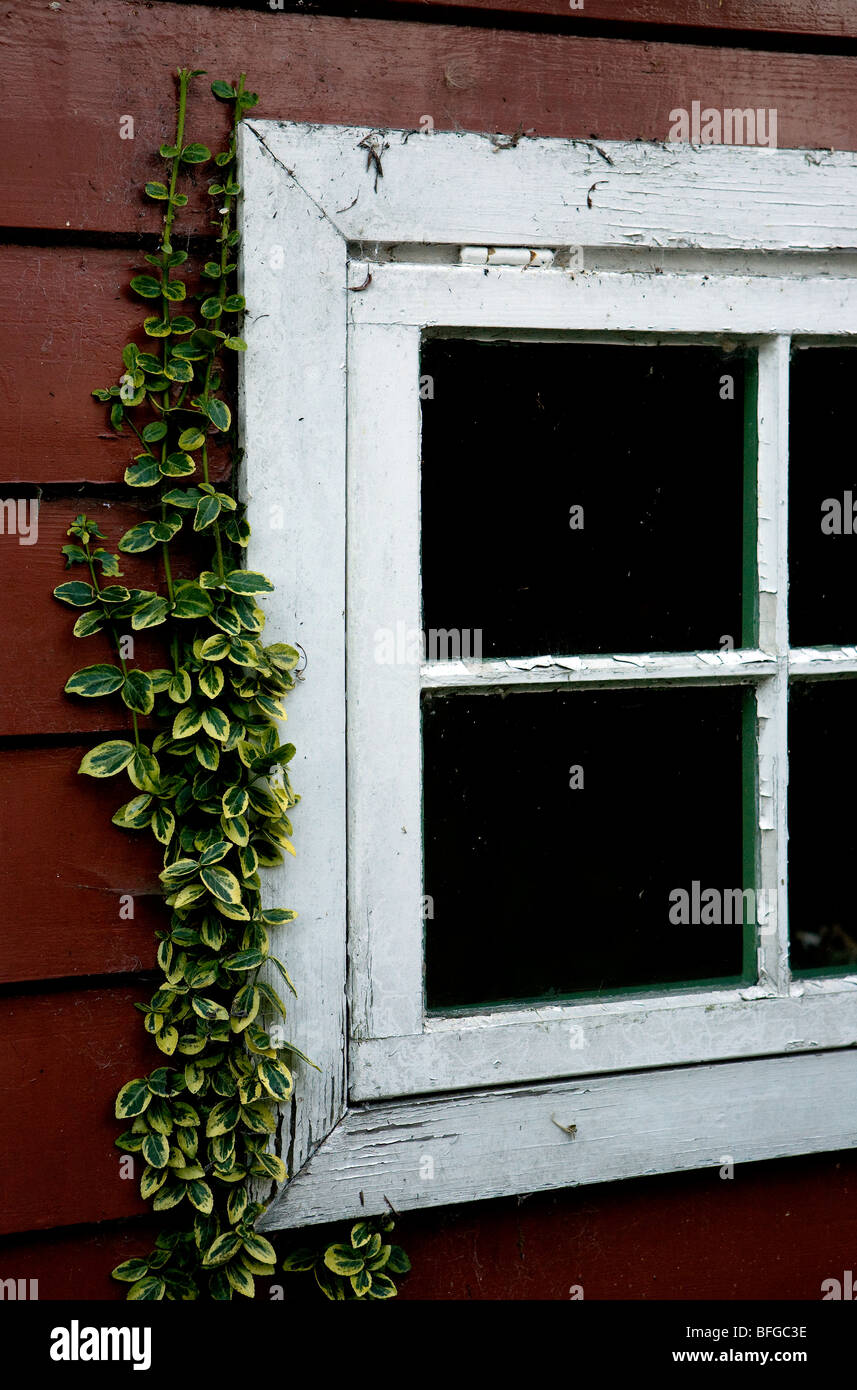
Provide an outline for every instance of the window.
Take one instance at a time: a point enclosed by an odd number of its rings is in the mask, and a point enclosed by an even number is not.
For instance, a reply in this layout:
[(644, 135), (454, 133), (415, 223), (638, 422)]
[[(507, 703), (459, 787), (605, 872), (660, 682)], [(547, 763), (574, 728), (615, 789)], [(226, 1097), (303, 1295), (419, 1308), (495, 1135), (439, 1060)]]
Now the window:
[(307, 681), (294, 695), (295, 782), (302, 794), (299, 859), (275, 893), (301, 913), (286, 951), (301, 991), (291, 1025), (322, 1071), (302, 1074), (283, 1154), (294, 1177), (265, 1218), (272, 1227), (484, 1197), (857, 1144), (857, 932), (849, 879), (854, 829), (849, 723), (857, 688), (852, 469), (845, 426), (857, 349), (857, 292), (851, 246), (857, 170), (851, 154), (808, 160), (798, 151), (534, 140), (500, 151), (485, 137), (248, 123), (243, 133), (245, 276), (249, 314), (242, 411), (254, 563), (276, 581), (269, 628), (307, 647)]

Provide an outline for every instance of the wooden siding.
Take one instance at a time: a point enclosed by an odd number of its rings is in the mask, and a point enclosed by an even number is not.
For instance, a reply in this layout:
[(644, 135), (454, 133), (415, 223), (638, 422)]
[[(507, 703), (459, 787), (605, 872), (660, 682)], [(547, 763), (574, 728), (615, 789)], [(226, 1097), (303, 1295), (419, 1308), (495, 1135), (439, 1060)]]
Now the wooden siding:
[(113, 1144), (118, 1132), (113, 1115), (113, 1097), (124, 1081), (151, 1068), (150, 1054), (143, 1028), (128, 1025), (135, 1020), (134, 1001), (147, 998), (146, 986), (140, 984), (113, 989), (97, 988), (8, 996), (3, 1001), (3, 1020), (9, 1046), (4, 1049), (2, 1110), (0, 1114), (0, 1150), (3, 1167), (3, 1201), (0, 1205), (0, 1231), (45, 1229), (130, 1216), (145, 1211), (136, 1182), (120, 1178), (120, 1152)]
[[(36, 94), (25, 141), (20, 139), (20, 113), (13, 103), (0, 114), (0, 146), (10, 153), (4, 184), (5, 218), (13, 227), (124, 233), (157, 230), (160, 212), (140, 195), (141, 184), (161, 167), (155, 151), (171, 132), (170, 88), (177, 61), (219, 73), (247, 69), (262, 98), (255, 115), (293, 120), (418, 128), (421, 116), (430, 114), (437, 128), (514, 132), (518, 127), (544, 136), (660, 140), (668, 135), (670, 110), (698, 99), (709, 106), (776, 108), (781, 147), (854, 148), (857, 144), (857, 57), (787, 52), (758, 53), (743, 48), (480, 29), (434, 24), (218, 10), (216, 25), (206, 7), (161, 3), (146, 9), (118, 0), (74, 0), (74, 8), (18, 8), (7, 18), (0, 41), (10, 89)], [(216, 139), (219, 118), (200, 83), (188, 106), (188, 132)], [(207, 233), (203, 176), (179, 228)], [(135, 140), (119, 140), (119, 121), (127, 113), (135, 118)]]
[[(418, 0), (426, 8), (453, 4), (461, 10), (486, 11), (499, 23), (506, 14), (527, 17), (548, 16), (584, 32), (590, 26), (610, 24), (628, 26), (641, 25), (662, 26), (667, 30), (685, 28), (698, 31), (713, 30), (717, 38), (730, 31), (763, 45), (768, 36), (778, 34), (811, 37), (841, 38), (857, 36), (857, 15), (850, 0), (817, 0), (816, 4), (801, 0), (620, 0), (587, 0), (577, 9), (573, 9), (570, 0)], [(413, 4), (413, 0), (386, 0), (389, 5)]]
[[(99, 246), (13, 245), (0, 246), (0, 317), (5, 329), (0, 380), (6, 400), (0, 421), (0, 485), (33, 483), (58, 485), (121, 484), (124, 470), (139, 447), (128, 429), (121, 439), (109, 428), (103, 407), (91, 397), (91, 388), (117, 382), (122, 345), (140, 335), (140, 302), (128, 288), (130, 278), (144, 268), (142, 250)], [(222, 446), (209, 452), (213, 481), (224, 477)]]
[[(132, 835), (111, 824), (111, 815), (129, 795), (118, 780), (100, 781), (76, 775), (87, 744), (53, 747), (34, 746), (0, 749), (0, 840), (5, 848), (0, 863), (0, 891), (8, 924), (0, 939), (0, 976), (4, 982), (131, 973), (155, 968), (154, 930), (164, 922), (157, 875), (162, 864), (152, 835)], [(126, 895), (132, 897), (133, 920), (126, 917), (130, 905), (119, 900)]]
[[(152, 151), (170, 134), (172, 74), (180, 62), (226, 77), (243, 68), (262, 95), (259, 117), (412, 128), (430, 114), (437, 128), (611, 139), (663, 139), (674, 106), (776, 107), (781, 147), (857, 149), (857, 18), (846, 0), (627, 0), (619, 20), (614, 0), (589, 0), (581, 17), (556, 0), (460, 0), (456, 9), (388, 1), (367, 18), (271, 13), (264, 7), (92, 0), (62, 0), (61, 5), (9, 6), (0, 37), (8, 89), (17, 94), (0, 115), (6, 245), (0, 251), (0, 307), (5, 327), (0, 368), (0, 489), (4, 496), (42, 494), (36, 546), (0, 536), (6, 638), (0, 649), (0, 858), (5, 919), (0, 971), (7, 1039), (0, 1064), (0, 1216), (6, 1233), (0, 1276), (39, 1277), (41, 1298), (122, 1296), (106, 1275), (113, 1263), (145, 1248), (149, 1229), (135, 1183), (120, 1178), (112, 1106), (119, 1084), (153, 1064), (134, 1001), (147, 997), (157, 908), (150, 896), (157, 859), (152, 847), (109, 826), (118, 788), (95, 786), (75, 776), (81, 750), (101, 730), (126, 728), (122, 707), (68, 700), (61, 689), (70, 670), (104, 655), (97, 638), (80, 644), (70, 637), (72, 614), (53, 602), (49, 590), (64, 577), (59, 549), (69, 522), (81, 508), (98, 517), (113, 541), (134, 519), (134, 506), (115, 492), (132, 449), (111, 436), (88, 392), (117, 373), (120, 349), (142, 320), (126, 283), (158, 225), (159, 212), (139, 192), (158, 165)], [(713, 1170), (409, 1216), (401, 1233), (416, 1263), (405, 1298), (566, 1298), (570, 1284), (583, 1283), (587, 1297), (817, 1297), (820, 1281), (853, 1263), (855, 1158), (848, 1153), (750, 1166), (723, 1183)], [(191, 136), (216, 141), (221, 118), (201, 83), (188, 108)], [(179, 233), (207, 236), (203, 175)], [(154, 571), (145, 555), (123, 563), (126, 578), (144, 584)], [(117, 916), (122, 892), (135, 896), (134, 921)], [(155, 637), (137, 647), (142, 662), (158, 662)], [(119, 140), (119, 120), (134, 116), (135, 139)]]

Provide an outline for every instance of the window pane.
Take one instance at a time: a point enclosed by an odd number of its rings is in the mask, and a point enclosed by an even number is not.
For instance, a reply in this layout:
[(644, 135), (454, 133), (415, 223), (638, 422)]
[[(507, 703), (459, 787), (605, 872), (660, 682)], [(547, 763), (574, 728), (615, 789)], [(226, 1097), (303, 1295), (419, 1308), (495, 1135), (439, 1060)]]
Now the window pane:
[(857, 682), (852, 680), (796, 681), (789, 690), (789, 911), (792, 969), (800, 970), (857, 964), (857, 898), (855, 894), (855, 845), (857, 841), (857, 804), (854, 793), (857, 776), (857, 744), (854, 739), (854, 725), (857, 712)]
[(432, 653), (432, 632), (459, 631), (466, 655), (526, 655), (710, 649), (742, 642), (742, 567), (744, 358), (712, 348), (693, 346), (656, 347), (513, 342), (497, 343), (436, 339), (423, 344), (423, 407), (422, 536), (423, 618), (430, 656), (457, 655), (442, 638)]
[(854, 579), (857, 572), (857, 525), (854, 520), (854, 505), (857, 501), (857, 459), (853, 445), (853, 400), (857, 378), (857, 348), (813, 348), (797, 350), (792, 357), (790, 380), (789, 541), (789, 615), (790, 643), (797, 646), (848, 645), (857, 641), (857, 614), (854, 603)]
[[(747, 692), (734, 688), (426, 696), (423, 705), (427, 1004), (432, 1009), (705, 979), (738, 978), (742, 970), (742, 925), (716, 925), (717, 913), (699, 911), (703, 893), (714, 888), (723, 896), (721, 924), (729, 914), (725, 891), (742, 887), (742, 704)], [(683, 906), (673, 890), (684, 890), (691, 924), (670, 922), (670, 912)]]

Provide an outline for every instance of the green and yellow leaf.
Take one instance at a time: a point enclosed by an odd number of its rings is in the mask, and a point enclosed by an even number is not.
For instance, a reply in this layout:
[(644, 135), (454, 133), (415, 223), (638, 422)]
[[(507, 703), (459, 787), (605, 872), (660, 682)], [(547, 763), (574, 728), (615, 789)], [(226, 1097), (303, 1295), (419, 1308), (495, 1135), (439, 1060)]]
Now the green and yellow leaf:
[(162, 1279), (152, 1276), (147, 1276), (134, 1283), (127, 1294), (128, 1301), (158, 1301), (164, 1298), (166, 1286)]
[(333, 1244), (327, 1248), (324, 1254), (324, 1263), (331, 1272), (344, 1276), (350, 1276), (363, 1269), (364, 1263), (362, 1255), (352, 1247), (341, 1244)]
[(139, 1078), (130, 1081), (123, 1086), (117, 1096), (115, 1106), (116, 1119), (125, 1119), (142, 1114), (150, 1104), (152, 1097), (146, 1078)]
[(122, 688), (126, 678), (118, 667), (107, 664), (96, 664), (77, 671), (66, 681), (65, 692), (89, 698), (94, 698), (109, 695)]
[(166, 1167), (169, 1156), (170, 1147), (168, 1139), (163, 1135), (156, 1133), (150, 1133), (144, 1139), (142, 1149), (143, 1156), (148, 1164), (153, 1168), (160, 1170)]
[(117, 1280), (125, 1282), (135, 1282), (143, 1278), (147, 1274), (149, 1267), (148, 1261), (140, 1258), (133, 1258), (119, 1264), (112, 1272), (112, 1277)]
[(200, 868), (200, 878), (212, 895), (217, 899), (228, 904), (241, 905), (241, 890), (239, 882), (233, 873), (221, 865)]
[(123, 740), (110, 740), (88, 751), (82, 760), (77, 772), (99, 778), (111, 777), (119, 773), (132, 761), (135, 752), (133, 744)]

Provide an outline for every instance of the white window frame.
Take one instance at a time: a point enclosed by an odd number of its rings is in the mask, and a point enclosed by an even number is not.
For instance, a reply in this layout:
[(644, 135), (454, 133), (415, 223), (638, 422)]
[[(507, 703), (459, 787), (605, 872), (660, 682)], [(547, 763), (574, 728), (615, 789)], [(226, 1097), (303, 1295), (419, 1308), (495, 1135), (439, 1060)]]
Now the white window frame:
[[(252, 564), (275, 580), (267, 631), (307, 647), (307, 675), (290, 702), (300, 855), (284, 875), (267, 875), (266, 893), (301, 914), (284, 948), (300, 993), (291, 1016), (292, 1035), (322, 1069), (301, 1068), (282, 1153), (293, 1176), (265, 1216), (267, 1228), (292, 1227), (394, 1207), (399, 1210), (648, 1174), (857, 1145), (857, 973), (792, 981), (787, 960), (786, 825), (786, 701), (789, 676), (857, 674), (857, 648), (789, 649), (787, 622), (788, 363), (792, 338), (857, 339), (857, 154), (527, 139), (509, 150), (478, 134), (406, 133), (252, 120), (242, 130), (244, 292), (248, 302), (241, 410)], [(375, 657), (378, 630), (419, 629), (420, 344), (427, 327), (618, 341), (740, 341), (758, 350), (758, 647), (739, 651), (456, 663), (380, 664)], [(420, 690), (439, 687), (616, 688), (676, 679), (693, 684), (747, 683), (758, 691), (757, 883), (776, 898), (776, 913), (759, 931), (757, 984), (425, 1017), (423, 1008)], [(552, 248), (555, 264), (522, 269), (457, 263), (462, 246)]]

